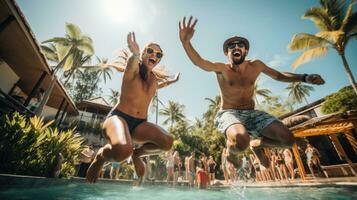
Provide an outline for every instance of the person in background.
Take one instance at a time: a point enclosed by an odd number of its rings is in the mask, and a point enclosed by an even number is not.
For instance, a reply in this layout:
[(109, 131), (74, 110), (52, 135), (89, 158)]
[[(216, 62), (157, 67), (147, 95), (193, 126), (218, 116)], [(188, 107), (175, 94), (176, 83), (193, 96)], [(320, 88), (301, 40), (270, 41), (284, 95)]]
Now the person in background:
[(189, 157), (191, 156), (185, 156), (184, 167), (185, 165), (185, 180), (189, 180), (189, 172), (190, 174), (189, 165)]
[(86, 175), (86, 173), (94, 157), (95, 153), (93, 149), (93, 145), (88, 145), (90, 146), (85, 147), (83, 151), (80, 154), (80, 158), (81, 162), (80, 167), (78, 172), (78, 176), (81, 177), (85, 177)]
[(178, 151), (175, 151), (173, 155), (174, 159), (174, 172), (173, 179), (173, 183), (175, 186), (178, 180), (179, 175), (180, 175), (182, 164)]
[(207, 188), (208, 184), (208, 180), (207, 176), (208, 178), (206, 171), (204, 170), (204, 166), (202, 161), (200, 160), (199, 159), (198, 164), (196, 168), (196, 175), (197, 179), (196, 177), (197, 186), (199, 189), (203, 189)]
[(118, 162), (112, 162), (112, 164), (110, 172), (110, 178), (113, 179), (118, 180), (119, 171), (120, 167), (120, 163)]
[(174, 161), (175, 159), (173, 153), (172, 149), (171, 151), (170, 149), (167, 153), (166, 162), (166, 166), (167, 176), (166, 180), (168, 183), (171, 179), (172, 181), (174, 177), (174, 165), (175, 161)]
[(209, 159), (207, 163), (208, 165), (208, 170), (209, 178), (208, 176), (209, 180), (209, 185), (213, 184), (212, 183), (215, 179), (215, 173), (216, 163), (213, 158), (213, 156), (209, 156)]
[(195, 182), (196, 169), (195, 166), (195, 152), (191, 152), (191, 154), (188, 160), (189, 177), (189, 183), (190, 187), (194, 186)]
[(316, 167), (320, 173), (322, 171), (321, 168), (321, 166), (319, 158), (320, 155), (318, 150), (310, 144), (307, 144), (307, 148), (306, 148), (305, 152), (307, 159), (307, 164), (312, 174), (313, 178), (315, 178), (314, 169), (314, 167)]
[(290, 174), (292, 180), (294, 180), (295, 177), (294, 168), (293, 156), (291, 152), (287, 147), (283, 152), (285, 164)]

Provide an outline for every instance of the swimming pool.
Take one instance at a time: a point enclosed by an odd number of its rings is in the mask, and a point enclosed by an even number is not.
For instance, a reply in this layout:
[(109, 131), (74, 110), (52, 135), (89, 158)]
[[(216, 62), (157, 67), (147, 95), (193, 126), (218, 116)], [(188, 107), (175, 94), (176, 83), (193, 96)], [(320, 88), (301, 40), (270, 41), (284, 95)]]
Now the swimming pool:
[(301, 187), (279, 188), (236, 188), (213, 189), (204, 190), (192, 189), (185, 187), (176, 187), (176, 188), (159, 185), (155, 186), (150, 186), (134, 187), (129, 184), (121, 184), (99, 183), (95, 184), (77, 183), (70, 183), (58, 185), (49, 185), (48, 187), (14, 188), (8, 187), (0, 189), (0, 200), (10, 199), (76, 199), (80, 200), (84, 199), (88, 200), (97, 199), (110, 199), (131, 200), (135, 199), (152, 200), (195, 200), (199, 199), (206, 200), (222, 200), (245, 199), (254, 200), (269, 199), (273, 200), (318, 199), (339, 199), (348, 200), (357, 199), (357, 192), (356, 187)]

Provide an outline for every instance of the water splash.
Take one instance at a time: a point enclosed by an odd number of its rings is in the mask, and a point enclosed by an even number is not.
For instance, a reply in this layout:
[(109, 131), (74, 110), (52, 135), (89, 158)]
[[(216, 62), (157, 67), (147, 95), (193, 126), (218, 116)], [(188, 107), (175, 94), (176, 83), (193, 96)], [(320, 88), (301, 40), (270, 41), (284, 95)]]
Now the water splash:
[(232, 183), (230, 187), (230, 191), (235, 194), (238, 195), (238, 199), (243, 200), (247, 200), (247, 198), (245, 196), (246, 187), (244, 182), (240, 181), (236, 181)]

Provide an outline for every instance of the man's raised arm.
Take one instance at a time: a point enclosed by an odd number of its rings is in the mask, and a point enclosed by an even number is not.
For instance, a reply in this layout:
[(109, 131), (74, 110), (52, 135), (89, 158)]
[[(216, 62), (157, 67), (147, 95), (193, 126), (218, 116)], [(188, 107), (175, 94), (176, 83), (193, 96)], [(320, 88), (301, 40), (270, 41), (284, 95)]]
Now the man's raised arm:
[(196, 18), (192, 24), (191, 25), (192, 19), (192, 15), (189, 19), (188, 23), (186, 25), (186, 17), (184, 17), (181, 25), (181, 20), (179, 23), (179, 33), (180, 39), (185, 50), (188, 56), (193, 63), (194, 64), (202, 69), (206, 71), (211, 71), (220, 72), (222, 68), (223, 63), (214, 63), (203, 59), (193, 47), (190, 41), (192, 39), (195, 29), (194, 30), (196, 23), (197, 25), (197, 20)]
[(280, 72), (265, 65), (262, 61), (258, 60), (256, 60), (255, 62), (254, 60), (254, 64), (260, 67), (262, 67), (262, 72), (267, 75), (276, 80), (283, 82), (304, 82), (317, 85), (321, 85), (325, 83), (325, 82), (321, 76), (317, 74), (298, 74), (287, 72)]

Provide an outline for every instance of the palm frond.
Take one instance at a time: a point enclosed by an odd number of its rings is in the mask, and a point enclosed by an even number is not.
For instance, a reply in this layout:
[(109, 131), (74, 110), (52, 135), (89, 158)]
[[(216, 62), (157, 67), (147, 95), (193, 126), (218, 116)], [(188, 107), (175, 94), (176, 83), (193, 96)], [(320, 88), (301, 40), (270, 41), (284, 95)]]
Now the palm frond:
[(294, 63), (292, 64), (293, 68), (294, 69), (295, 69), (300, 65), (309, 61), (314, 58), (319, 57), (317, 56), (322, 56), (326, 54), (328, 49), (327, 47), (318, 47), (306, 51), (296, 59)]
[(55, 37), (50, 39), (49, 39), (42, 42), (43, 44), (46, 43), (51, 43), (51, 42), (60, 44), (64, 45), (68, 45), (68, 41), (67, 38), (61, 37)]
[(55, 62), (58, 62), (58, 57), (56, 53), (56, 50), (54, 45), (50, 43), (48, 46), (42, 45), (40, 45), (41, 49), (41, 51), (45, 56), (48, 60)]
[(93, 45), (89, 43), (82, 43), (78, 45), (77, 48), (85, 53), (89, 55), (93, 55), (95, 51)]
[(322, 38), (329, 41), (330, 43), (335, 44), (340, 42), (343, 37), (345, 33), (342, 31), (339, 30), (335, 31), (323, 31), (316, 34), (314, 35), (320, 38)]
[(291, 51), (303, 51), (315, 48), (317, 47), (326, 46), (329, 44), (329, 41), (323, 38), (319, 37), (318, 36), (306, 33), (300, 33), (294, 35), (288, 47)]
[(73, 65), (74, 61), (73, 54), (71, 55), (69, 55), (66, 60), (64, 65), (63, 66), (63, 71), (66, 71), (71, 69)]
[(70, 47), (62, 45), (62, 44), (57, 43), (55, 44), (58, 60), (60, 61), (64, 60), (63, 59), (67, 54), (70, 50)]
[(303, 17), (305, 19), (309, 19), (313, 21), (316, 27), (324, 31), (329, 31), (334, 30), (332, 24), (331, 20), (326, 10), (320, 7), (313, 7), (306, 11)]
[(326, 11), (331, 20), (331, 24), (334, 30), (338, 30), (341, 25), (343, 20), (345, 4), (345, 0), (321, 0), (320, 3)]
[(72, 23), (66, 23), (65, 25), (65, 29), (67, 34), (69, 37), (74, 39), (79, 40), (81, 39), (82, 35), (80, 28), (76, 25)]

